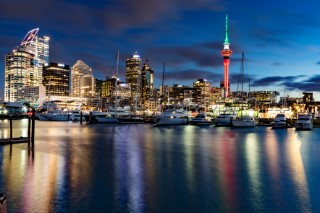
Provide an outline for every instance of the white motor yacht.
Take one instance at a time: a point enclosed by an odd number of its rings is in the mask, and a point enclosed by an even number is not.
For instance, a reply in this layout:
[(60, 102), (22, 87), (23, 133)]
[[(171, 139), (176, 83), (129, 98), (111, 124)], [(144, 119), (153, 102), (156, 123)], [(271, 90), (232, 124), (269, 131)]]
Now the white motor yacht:
[(298, 114), (298, 116), (295, 126), (296, 130), (311, 130), (313, 127), (313, 119), (311, 114), (309, 113), (305, 113), (301, 114)]
[(285, 114), (283, 113), (278, 113), (275, 117), (273, 122), (270, 124), (272, 124), (272, 128), (286, 128), (288, 127)]
[[(81, 111), (79, 110), (71, 110), (70, 113), (70, 120), (73, 121), (80, 121), (81, 119)], [(82, 115), (82, 121), (86, 121), (84, 114), (83, 112)]]
[(114, 113), (110, 112), (92, 112), (91, 115), (92, 117), (91, 122), (89, 117), (89, 122), (104, 123), (120, 123), (120, 121), (116, 116)]
[(236, 114), (234, 113), (222, 113), (218, 115), (215, 120), (215, 126), (232, 126), (232, 119), (233, 121), (236, 117)]
[(182, 110), (178, 109), (168, 109), (158, 116), (155, 117), (154, 121), (156, 125), (178, 125), (187, 124), (189, 119), (189, 114), (188, 114)]
[(199, 113), (199, 114), (195, 116), (195, 117), (191, 119), (190, 124), (199, 125), (210, 125), (214, 124), (214, 122), (212, 118), (208, 116), (204, 113)]
[(70, 116), (69, 112), (60, 110), (54, 110), (50, 111), (47, 111), (43, 113), (38, 113), (36, 114), (39, 120), (42, 121), (68, 121), (70, 120)]
[(256, 120), (253, 116), (250, 116), (246, 115), (246, 116), (237, 117), (236, 119), (232, 120), (232, 126), (235, 127), (254, 127), (256, 126), (258, 122)]
[(127, 115), (124, 115), (118, 116), (118, 118), (122, 124), (135, 124), (144, 123), (144, 121), (143, 117), (131, 114)]

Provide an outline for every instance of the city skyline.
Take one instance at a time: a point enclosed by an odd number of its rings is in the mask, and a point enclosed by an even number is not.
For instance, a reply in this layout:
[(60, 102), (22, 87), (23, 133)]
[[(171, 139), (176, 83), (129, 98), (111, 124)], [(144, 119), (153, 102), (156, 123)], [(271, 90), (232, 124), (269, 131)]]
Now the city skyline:
[[(165, 85), (171, 85), (175, 83), (191, 86), (195, 80), (203, 78), (211, 82), (213, 86), (218, 86), (223, 79), (223, 60), (220, 53), (225, 37), (225, 16), (228, 15), (229, 23), (229, 41), (233, 53), (230, 59), (230, 67), (229, 71), (231, 91), (236, 91), (240, 73), (241, 52), (245, 52), (246, 66), (246, 75), (250, 75), (251, 90), (279, 90), (282, 96), (284, 91), (291, 96), (295, 96), (302, 92), (315, 92), (314, 96), (318, 100), (320, 88), (319, 59), (320, 46), (317, 38), (320, 33), (319, 26), (320, 18), (316, 9), (316, 1), (309, 1), (309, 5), (302, 5), (298, 2), (260, 2), (258, 7), (247, 2), (225, 1), (218, 0), (193, 2), (189, 1), (144, 1), (139, 3), (122, 1), (96, 1), (90, 4), (83, 1), (35, 1), (27, 5), (20, 0), (13, 2), (3, 2), (0, 11), (0, 53), (3, 57), (19, 45), (28, 31), (40, 27), (39, 36), (50, 36), (50, 62), (64, 63), (73, 66), (77, 60), (82, 60), (92, 68), (94, 76), (99, 79), (104, 79), (106, 75), (112, 75), (116, 54), (120, 50), (119, 71), (120, 80), (125, 80), (125, 60), (136, 51), (141, 55), (143, 63), (147, 57), (155, 75), (155, 87), (160, 88), (162, 75), (163, 63), (165, 63)], [(3, 97), (4, 59), (0, 63), (1, 97)]]

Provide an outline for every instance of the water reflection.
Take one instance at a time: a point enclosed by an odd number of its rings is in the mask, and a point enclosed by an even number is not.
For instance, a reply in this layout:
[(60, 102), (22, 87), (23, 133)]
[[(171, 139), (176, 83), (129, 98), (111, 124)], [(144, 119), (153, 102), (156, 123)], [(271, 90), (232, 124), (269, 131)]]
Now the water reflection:
[[(37, 122), (36, 145), (34, 155), (30, 154), (26, 144), (0, 147), (1, 167), (0, 190), (10, 195), (9, 212), (211, 212), (244, 212), (250, 209), (256, 212), (267, 212), (271, 210), (291, 212), (292, 211), (310, 212), (319, 210), (316, 197), (319, 193), (320, 184), (313, 175), (314, 171), (319, 171), (319, 165), (318, 153), (311, 149), (320, 149), (320, 143), (313, 142), (320, 134), (320, 130), (305, 132), (297, 132), (293, 129), (273, 130), (267, 127), (259, 127), (252, 129), (241, 129), (187, 126), (155, 128), (148, 124), (138, 125), (84, 125), (68, 122)], [(17, 133), (25, 131), (17, 128)]]
[[(135, 135), (129, 134), (131, 131), (123, 130), (127, 134), (123, 135), (121, 133), (115, 132), (114, 137), (114, 141), (113, 146), (117, 151), (114, 156), (115, 160), (115, 176), (117, 181), (115, 189), (116, 201), (119, 202), (118, 206), (128, 210), (130, 212), (141, 212), (144, 208), (144, 179), (143, 152), (142, 148), (139, 143), (141, 135)], [(130, 124), (127, 126), (121, 128), (123, 129), (130, 128)], [(123, 209), (118, 209), (121, 211)]]
[(295, 194), (300, 202), (298, 208), (302, 208), (301, 210), (305, 212), (311, 212), (311, 205), (310, 205), (308, 185), (306, 179), (306, 175), (302, 158), (301, 153), (301, 143), (302, 143), (300, 135), (302, 134), (307, 135), (312, 134), (309, 132), (295, 132), (295, 134), (292, 134), (288, 137), (288, 141), (290, 141), (290, 143), (286, 143), (286, 149), (288, 150), (287, 155), (287, 159), (289, 167), (289, 172), (290, 176), (293, 180), (293, 187), (295, 191)]
[(260, 209), (259, 203), (262, 199), (262, 191), (261, 184), (262, 186), (261, 173), (261, 158), (262, 154), (260, 150), (261, 146), (261, 142), (257, 137), (257, 135), (253, 133), (250, 133), (246, 135), (244, 139), (246, 156), (246, 170), (248, 174), (249, 193), (252, 194), (248, 197), (252, 198), (250, 202), (253, 207), (257, 209)]

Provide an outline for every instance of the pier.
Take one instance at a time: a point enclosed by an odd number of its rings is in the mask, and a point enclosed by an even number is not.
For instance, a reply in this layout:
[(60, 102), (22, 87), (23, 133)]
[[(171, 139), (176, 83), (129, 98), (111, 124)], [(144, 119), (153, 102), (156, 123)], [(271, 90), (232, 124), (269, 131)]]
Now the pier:
[(32, 147), (34, 147), (35, 126), (35, 110), (33, 107), (32, 114), (29, 118), (28, 116), (28, 136), (26, 137), (22, 137), (22, 136), (14, 138), (12, 132), (13, 128), (12, 121), (12, 116), (9, 117), (10, 127), (10, 137), (8, 138), (1, 138), (0, 141), (0, 145), (16, 144), (21, 143), (28, 143), (29, 147), (31, 142)]

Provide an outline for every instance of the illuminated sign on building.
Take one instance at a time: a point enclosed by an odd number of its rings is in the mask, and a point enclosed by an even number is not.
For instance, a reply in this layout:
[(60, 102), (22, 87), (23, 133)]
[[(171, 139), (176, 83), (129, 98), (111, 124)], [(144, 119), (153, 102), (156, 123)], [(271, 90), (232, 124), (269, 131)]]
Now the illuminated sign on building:
[(24, 46), (31, 42), (37, 35), (39, 30), (39, 28), (35, 28), (35, 29), (30, 30), (26, 35), (24, 39), (22, 40), (21, 45), (22, 46)]

